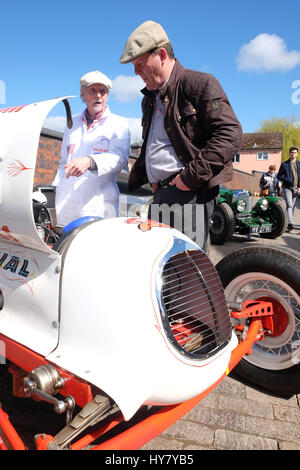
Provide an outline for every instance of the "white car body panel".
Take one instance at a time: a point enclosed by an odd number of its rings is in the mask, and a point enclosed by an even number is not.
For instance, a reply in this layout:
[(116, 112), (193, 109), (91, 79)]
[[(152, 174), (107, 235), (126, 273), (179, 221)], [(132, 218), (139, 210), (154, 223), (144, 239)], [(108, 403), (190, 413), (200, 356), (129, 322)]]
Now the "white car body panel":
[[(66, 98), (55, 99), (18, 107), (0, 109), (0, 173), (1, 177), (0, 188), (0, 262), (0, 276), (1, 288), (5, 303), (0, 315), (0, 332), (5, 335), (41, 354), (46, 355), (56, 347), (58, 339), (58, 330), (56, 326), (58, 322), (59, 278), (61, 259), (60, 255), (47, 246), (39, 235), (34, 222), (32, 206), (32, 193), (36, 160), (41, 129), (48, 114), (55, 105)], [(20, 274), (24, 260), (29, 261), (24, 271), (27, 275)]]

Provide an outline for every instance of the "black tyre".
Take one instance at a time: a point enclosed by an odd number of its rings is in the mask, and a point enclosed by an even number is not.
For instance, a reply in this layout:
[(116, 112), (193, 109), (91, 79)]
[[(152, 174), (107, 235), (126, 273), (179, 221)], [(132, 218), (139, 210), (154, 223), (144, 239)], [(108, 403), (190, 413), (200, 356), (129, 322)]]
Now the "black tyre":
[(216, 266), (218, 272), (224, 288), (226, 299), (235, 302), (241, 302), (247, 299), (255, 299), (272, 300), (275, 310), (274, 321), (275, 327), (273, 335), (255, 344), (252, 349), (252, 353), (244, 357), (232, 372), (232, 376), (236, 377), (248, 384), (256, 387), (265, 392), (287, 397), (300, 392), (300, 262), (298, 252), (283, 247), (271, 248), (263, 246), (254, 246), (237, 250), (222, 259)]
[(262, 233), (259, 235), (263, 238), (273, 239), (277, 238), (287, 231), (288, 220), (287, 213), (283, 201), (279, 200), (270, 207), (270, 220), (273, 226), (272, 228), (272, 232), (268, 233)]
[(231, 208), (226, 202), (221, 202), (214, 210), (211, 218), (210, 229), (209, 227), (210, 233), (211, 243), (219, 245), (223, 244), (232, 238), (235, 228), (235, 219), (234, 214)]

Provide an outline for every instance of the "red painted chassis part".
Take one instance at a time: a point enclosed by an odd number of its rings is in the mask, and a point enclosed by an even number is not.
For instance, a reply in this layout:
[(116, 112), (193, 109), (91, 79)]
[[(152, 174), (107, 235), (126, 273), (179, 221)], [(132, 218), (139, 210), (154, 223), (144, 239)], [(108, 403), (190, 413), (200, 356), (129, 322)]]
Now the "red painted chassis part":
[[(162, 407), (155, 413), (123, 432), (99, 445), (94, 446), (91, 450), (136, 450), (160, 434), (183, 416), (195, 406), (217, 386), (233, 369), (245, 354), (249, 354), (254, 343), (264, 338), (267, 328), (268, 334), (272, 334), (272, 323), (270, 319), (273, 315), (272, 303), (265, 301), (255, 302), (251, 301), (244, 304), (241, 311), (231, 313), (233, 318), (250, 319), (250, 324), (245, 337), (232, 352), (228, 368), (216, 383), (204, 392), (194, 398), (179, 404)], [(6, 358), (27, 372), (39, 366), (48, 363), (45, 359), (32, 351), (0, 334), (0, 340), (5, 343)], [(25, 445), (11, 423), (8, 416), (0, 407), (0, 450), (26, 450)], [(93, 398), (90, 386), (82, 382), (64, 371), (58, 371), (66, 380), (66, 384), (61, 391), (64, 396), (72, 395), (79, 406), (83, 406)], [(80, 450), (88, 445), (121, 422), (122, 418), (114, 419), (109, 423), (92, 431), (71, 445), (71, 450)], [(56, 440), (51, 435), (41, 434), (36, 441), (36, 450), (47, 450), (49, 443)]]

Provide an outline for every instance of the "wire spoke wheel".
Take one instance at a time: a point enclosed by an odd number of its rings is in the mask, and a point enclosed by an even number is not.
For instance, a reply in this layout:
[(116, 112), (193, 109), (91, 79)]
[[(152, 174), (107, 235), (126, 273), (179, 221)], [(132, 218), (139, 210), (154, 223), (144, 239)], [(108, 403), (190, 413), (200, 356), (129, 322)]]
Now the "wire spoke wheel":
[(272, 301), (275, 313), (274, 318), (274, 331), (272, 335), (254, 345), (251, 354), (245, 357), (245, 360), (257, 366), (271, 370), (282, 370), (293, 366), (300, 361), (300, 299), (296, 292), (286, 283), (271, 275), (260, 273), (249, 273), (241, 276), (231, 281), (225, 290), (225, 297), (236, 302), (242, 302), (246, 300), (257, 300)]
[(286, 397), (300, 392), (300, 266), (299, 253), (285, 247), (269, 247), (256, 245), (234, 251), (223, 258), (216, 266), (219, 275), (228, 301), (240, 303), (249, 300), (271, 301), (273, 305), (274, 315), (272, 316), (273, 326), (265, 340), (261, 340), (253, 345), (251, 354), (246, 355), (233, 370), (231, 375), (241, 380), (249, 385), (253, 385), (263, 391)]

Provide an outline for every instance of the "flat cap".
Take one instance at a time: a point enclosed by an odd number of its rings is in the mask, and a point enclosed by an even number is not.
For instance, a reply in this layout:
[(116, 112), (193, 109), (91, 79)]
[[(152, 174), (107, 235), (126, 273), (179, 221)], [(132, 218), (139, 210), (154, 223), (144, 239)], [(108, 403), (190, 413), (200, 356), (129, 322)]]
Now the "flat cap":
[(112, 88), (112, 83), (110, 79), (104, 74), (98, 71), (91, 71), (93, 72), (89, 72), (82, 77), (81, 76), (80, 83), (80, 87), (84, 86), (86, 87), (95, 84), (103, 84), (108, 90)]
[(161, 47), (168, 43), (169, 39), (166, 33), (159, 23), (152, 21), (146, 21), (133, 31), (133, 32), (129, 37), (127, 41), (122, 55), (119, 61), (124, 64), (132, 61), (133, 60), (157, 47)]

